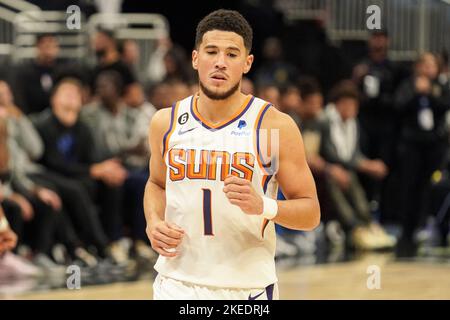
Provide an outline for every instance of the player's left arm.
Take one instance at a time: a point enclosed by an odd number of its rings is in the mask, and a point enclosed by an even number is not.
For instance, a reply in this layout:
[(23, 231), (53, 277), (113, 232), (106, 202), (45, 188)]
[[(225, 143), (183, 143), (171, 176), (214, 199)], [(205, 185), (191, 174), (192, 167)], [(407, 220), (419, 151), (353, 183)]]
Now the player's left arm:
[[(276, 178), (287, 200), (277, 200), (275, 205), (276, 215), (272, 221), (288, 228), (300, 230), (313, 230), (320, 222), (320, 208), (317, 196), (315, 184), (312, 174), (306, 160), (302, 138), (299, 129), (291, 117), (271, 107), (267, 112), (262, 122), (261, 129), (266, 129), (268, 134), (267, 145), (272, 146), (278, 146), (278, 152), (271, 149), (272, 163), (277, 163), (278, 167)], [(240, 207), (244, 213), (254, 215), (266, 214), (270, 204), (270, 216), (274, 208), (274, 200), (259, 195), (255, 190), (250, 181), (231, 175), (225, 179), (223, 191), (231, 203)], [(279, 130), (279, 142), (270, 141), (271, 134), (269, 130)], [(267, 150), (265, 145), (261, 145), (261, 150)], [(263, 158), (264, 163), (268, 163), (270, 159)]]
[(274, 108), (270, 108), (267, 112), (266, 116), (263, 120), (262, 126), (270, 130), (279, 129), (279, 154), (278, 158), (279, 165), (276, 177), (280, 187), (284, 195), (287, 200), (277, 200), (278, 212), (273, 221), (288, 228), (300, 230), (311, 230), (318, 226), (320, 222), (320, 208), (314, 179), (306, 160), (303, 141), (300, 131), (296, 124), (290, 116), (279, 111)]

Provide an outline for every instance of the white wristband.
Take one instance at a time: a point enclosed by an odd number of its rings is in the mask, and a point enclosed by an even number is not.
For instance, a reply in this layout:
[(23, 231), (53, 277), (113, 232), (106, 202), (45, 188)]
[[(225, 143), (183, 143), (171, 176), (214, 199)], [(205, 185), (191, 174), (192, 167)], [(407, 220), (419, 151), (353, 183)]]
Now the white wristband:
[(276, 216), (278, 212), (278, 206), (277, 201), (271, 198), (264, 196), (262, 196), (263, 202), (263, 211), (262, 216), (267, 219), (270, 220), (271, 220), (276, 217)]
[(6, 216), (5, 218), (4, 216), (0, 218), (0, 232), (1, 232), (5, 231), (9, 229), (9, 224), (6, 218)]

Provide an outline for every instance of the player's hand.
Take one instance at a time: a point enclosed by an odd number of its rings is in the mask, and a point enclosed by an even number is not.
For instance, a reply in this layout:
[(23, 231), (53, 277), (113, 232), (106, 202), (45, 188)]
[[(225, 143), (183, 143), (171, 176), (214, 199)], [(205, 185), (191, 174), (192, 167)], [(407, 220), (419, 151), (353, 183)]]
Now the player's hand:
[(263, 200), (261, 196), (257, 194), (252, 185), (250, 181), (248, 180), (231, 175), (230, 175), (225, 178), (223, 191), (231, 204), (238, 206), (244, 213), (252, 215), (258, 215), (263, 213)]
[(1, 254), (9, 250), (13, 250), (17, 243), (17, 235), (10, 229), (8, 229), (0, 233), (0, 254)]
[(164, 221), (159, 222), (147, 227), (146, 231), (149, 239), (151, 243), (152, 248), (161, 255), (165, 257), (175, 257), (180, 253), (176, 249), (181, 242), (184, 236), (184, 230), (178, 226), (172, 223)]

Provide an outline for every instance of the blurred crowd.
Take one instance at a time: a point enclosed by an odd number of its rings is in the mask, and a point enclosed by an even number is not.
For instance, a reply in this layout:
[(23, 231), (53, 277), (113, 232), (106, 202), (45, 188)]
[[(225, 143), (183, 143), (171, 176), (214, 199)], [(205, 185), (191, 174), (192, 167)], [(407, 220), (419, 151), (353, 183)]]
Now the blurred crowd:
[[(169, 39), (160, 40), (144, 71), (139, 69), (140, 53), (138, 43), (133, 40), (118, 41), (111, 30), (98, 30), (92, 37), (91, 47), (97, 61), (94, 65), (80, 64), (59, 60), (59, 39), (50, 33), (37, 36), (35, 59), (16, 65), (11, 75), (0, 80), (0, 203), (11, 229), (17, 236), (17, 248), (0, 258), (0, 272), (32, 274), (73, 263), (93, 267), (104, 260), (121, 266), (131, 259), (153, 262), (156, 256), (148, 242), (142, 204), (145, 185), (148, 178), (148, 127), (154, 112), (198, 91), (198, 80), (191, 66), (189, 53)], [(282, 45), (277, 37), (265, 40), (261, 65), (242, 81), (242, 91), (269, 101), (280, 110), (292, 116), (302, 132), (308, 162), (315, 177), (322, 209), (322, 225), (314, 232), (296, 232), (278, 227), (277, 257), (316, 252), (316, 237), (321, 233), (330, 247), (340, 246), (362, 250), (396, 249), (400, 256), (415, 255), (420, 233), (431, 215), (435, 219), (436, 246), (447, 245), (450, 207), (449, 140), (447, 113), (450, 108), (448, 57), (444, 54), (422, 53), (408, 70), (388, 59), (389, 37), (386, 31), (372, 33), (368, 41), (368, 55), (353, 65), (351, 78), (338, 80), (326, 93), (321, 82), (312, 75), (298, 73), (294, 65), (284, 59)], [(401, 233), (396, 235), (385, 228), (391, 224), (400, 226)], [(130, 239), (125, 246), (123, 238)]]

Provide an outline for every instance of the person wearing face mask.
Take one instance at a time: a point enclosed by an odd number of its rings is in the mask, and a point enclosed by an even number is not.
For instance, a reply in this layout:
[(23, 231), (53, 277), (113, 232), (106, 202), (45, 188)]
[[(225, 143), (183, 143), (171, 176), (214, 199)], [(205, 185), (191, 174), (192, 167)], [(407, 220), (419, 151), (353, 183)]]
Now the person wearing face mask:
[(448, 147), (448, 134), (445, 124), (445, 114), (450, 108), (450, 88), (441, 84), (438, 80), (438, 65), (436, 57), (431, 53), (423, 53), (415, 63), (413, 76), (403, 82), (396, 93), (395, 103), (401, 118), (400, 137), (398, 152), (398, 160), (400, 165), (401, 186), (401, 207), (403, 232), (398, 248), (398, 255), (403, 256), (410, 256), (415, 254), (417, 248), (413, 237), (416, 230), (424, 220), (423, 212), (424, 194), (429, 190), (432, 173), (439, 168), (444, 160), (446, 151)]

